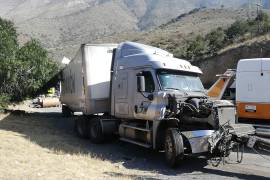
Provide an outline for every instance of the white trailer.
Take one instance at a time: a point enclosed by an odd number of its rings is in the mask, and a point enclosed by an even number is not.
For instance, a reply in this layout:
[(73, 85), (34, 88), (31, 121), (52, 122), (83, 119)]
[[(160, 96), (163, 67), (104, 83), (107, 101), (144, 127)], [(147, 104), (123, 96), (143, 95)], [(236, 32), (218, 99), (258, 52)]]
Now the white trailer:
[(70, 63), (63, 71), (62, 91), (60, 99), (63, 105), (64, 109), (64, 113), (69, 113), (68, 108), (74, 112), (82, 112), (86, 115), (109, 112), (110, 110), (110, 95), (111, 69), (113, 50), (118, 46), (115, 44), (86, 44), (82, 45), (75, 57)]
[(167, 161), (171, 166), (175, 166), (180, 162), (184, 155), (205, 153), (214, 155), (227, 154), (219, 141), (222, 137), (219, 130), (220, 126), (224, 124), (233, 124), (235, 120), (235, 106), (227, 101), (215, 101), (209, 100), (201, 82), (199, 77), (202, 73), (198, 67), (191, 65), (188, 61), (175, 58), (168, 52), (157, 48), (141, 44), (130, 42), (125, 42), (118, 46), (115, 44), (88, 44), (82, 45), (76, 56), (62, 72), (62, 88), (61, 99), (64, 115), (70, 115), (74, 112), (82, 112), (83, 115), (75, 121), (75, 127), (79, 136), (84, 137), (89, 137), (92, 142), (99, 143), (103, 142), (107, 137), (111, 137), (116, 134), (121, 140), (157, 150), (165, 150), (165, 156)]

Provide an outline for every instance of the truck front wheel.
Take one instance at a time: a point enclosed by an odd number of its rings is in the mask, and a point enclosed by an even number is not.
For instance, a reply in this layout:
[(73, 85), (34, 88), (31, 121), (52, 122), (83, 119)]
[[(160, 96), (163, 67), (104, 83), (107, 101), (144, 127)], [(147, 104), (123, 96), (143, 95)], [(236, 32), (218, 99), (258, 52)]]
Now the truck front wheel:
[(103, 143), (105, 138), (104, 137), (102, 126), (102, 123), (100, 118), (96, 117), (94, 117), (94, 118), (90, 120), (90, 125), (89, 123), (90, 127), (89, 128), (90, 130), (89, 134), (91, 142), (98, 144)]
[(184, 156), (184, 149), (183, 140), (181, 134), (178, 129), (174, 128), (170, 128), (166, 130), (164, 146), (165, 148), (165, 157), (167, 162), (170, 167), (176, 167), (183, 158)]

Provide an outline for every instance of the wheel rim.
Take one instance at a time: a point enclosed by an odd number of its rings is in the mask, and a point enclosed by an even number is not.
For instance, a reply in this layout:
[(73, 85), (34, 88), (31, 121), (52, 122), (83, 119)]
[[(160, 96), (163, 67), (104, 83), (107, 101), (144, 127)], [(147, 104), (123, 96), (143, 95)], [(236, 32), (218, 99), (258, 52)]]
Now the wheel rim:
[(173, 155), (173, 146), (172, 141), (170, 137), (171, 136), (166, 136), (165, 143), (165, 151), (166, 157), (168, 160), (172, 159)]

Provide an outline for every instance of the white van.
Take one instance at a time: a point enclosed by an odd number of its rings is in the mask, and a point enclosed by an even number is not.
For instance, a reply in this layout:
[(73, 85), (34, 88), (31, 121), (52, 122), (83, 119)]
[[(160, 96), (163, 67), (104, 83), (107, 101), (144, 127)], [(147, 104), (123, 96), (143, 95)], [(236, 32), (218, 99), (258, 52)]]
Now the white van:
[(239, 118), (254, 120), (258, 119), (263, 120), (270, 120), (270, 58), (257, 58), (253, 59), (243, 59), (239, 61), (237, 66), (236, 81), (236, 101), (238, 110), (238, 114)]

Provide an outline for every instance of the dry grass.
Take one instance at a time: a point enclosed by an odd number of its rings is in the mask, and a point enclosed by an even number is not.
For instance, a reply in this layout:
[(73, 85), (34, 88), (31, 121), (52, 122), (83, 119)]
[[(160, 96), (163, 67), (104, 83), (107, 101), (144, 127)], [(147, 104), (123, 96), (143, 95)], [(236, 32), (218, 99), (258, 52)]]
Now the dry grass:
[(235, 178), (246, 179), (264, 179), (270, 176), (270, 163), (257, 155), (252, 153), (246, 153), (243, 164), (230, 164), (216, 168), (210, 166), (203, 158), (187, 158), (182, 162), (182, 166), (176, 169), (169, 168), (165, 165), (161, 154), (130, 144), (117, 141), (100, 145), (91, 144), (88, 140), (83, 140), (76, 137), (73, 131), (72, 122), (70, 118), (62, 118), (58, 108), (48, 109), (33, 109), (24, 104), (12, 109), (26, 110), (28, 113), (21, 115), (0, 115), (0, 180), (9, 179), (34, 179), (100, 179), (181, 179), (231, 179)]
[[(1, 142), (0, 151), (0, 179), (107, 179), (131, 179), (137, 177), (152, 176), (155, 174), (138, 170), (127, 169), (119, 162), (112, 162), (107, 158), (103, 158), (97, 153), (92, 153), (89, 141), (77, 139), (72, 132), (66, 131), (56, 128), (53, 121), (53, 117), (49, 117), (37, 115), (26, 116), (0, 115), (0, 138)], [(94, 152), (98, 152), (98, 149), (94, 149)]]

